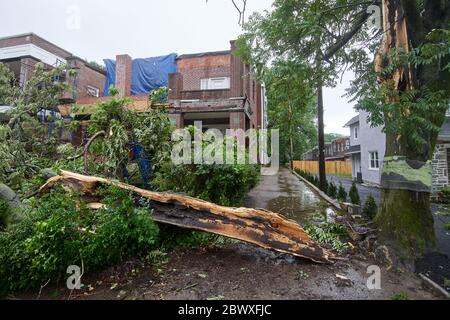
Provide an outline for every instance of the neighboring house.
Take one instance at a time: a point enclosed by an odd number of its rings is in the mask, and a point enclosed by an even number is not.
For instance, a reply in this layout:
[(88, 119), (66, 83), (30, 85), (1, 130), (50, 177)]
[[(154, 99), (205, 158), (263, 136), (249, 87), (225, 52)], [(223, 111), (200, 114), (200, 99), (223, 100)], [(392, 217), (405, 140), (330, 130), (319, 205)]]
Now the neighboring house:
[(350, 147), (346, 154), (351, 157), (352, 165), (352, 176), (360, 182), (379, 185), (381, 181), (381, 175), (385, 151), (386, 137), (382, 131), (381, 127), (371, 127), (367, 120), (368, 114), (362, 110), (359, 115), (350, 120), (350, 121), (344, 126), (350, 128)]
[(44, 63), (49, 68), (64, 64), (77, 71), (77, 75), (68, 81), (73, 84), (73, 91), (65, 94), (62, 100), (66, 103), (71, 103), (81, 98), (89, 96), (101, 96), (105, 80), (105, 72), (97, 67), (92, 65), (80, 58), (44, 39), (33, 33), (0, 38), (0, 62), (6, 64), (14, 74), (18, 86), (24, 87), (32, 75), (36, 64), (40, 62)]
[(250, 65), (244, 64), (239, 57), (233, 54), (235, 47), (235, 42), (231, 41), (231, 50), (223, 51), (181, 55), (177, 59), (178, 72), (169, 75), (169, 86), (171, 90), (170, 99), (170, 110), (173, 121), (180, 128), (191, 125), (196, 121), (202, 121), (204, 129), (215, 128), (224, 131), (228, 129), (258, 129), (266, 128), (267, 120), (265, 92), (264, 86), (254, 78), (253, 71)]
[(447, 112), (447, 116), (445, 121), (441, 129), (437, 142), (435, 151), (432, 162), (433, 168), (433, 177), (432, 192), (435, 193), (450, 184), (449, 180), (450, 176), (449, 171), (450, 173), (450, 112)]
[[(156, 77), (165, 78), (170, 89), (168, 112), (172, 122), (178, 129), (191, 125), (201, 120), (204, 130), (212, 128), (224, 131), (228, 129), (265, 129), (267, 125), (267, 105), (264, 86), (253, 77), (252, 67), (243, 63), (240, 58), (234, 55), (235, 42), (231, 41), (230, 50), (223, 51), (181, 55), (176, 58), (176, 73), (167, 73), (167, 69), (157, 71)], [(115, 84), (121, 95), (130, 96), (132, 103), (131, 108), (142, 112), (149, 108), (148, 93), (132, 95), (133, 69), (133, 59), (127, 55), (118, 55), (114, 63), (115, 68), (111, 72), (115, 73)], [(76, 101), (80, 105), (92, 105), (99, 101), (109, 99), (106, 97), (100, 98), (87, 98)]]
[[(380, 185), (386, 145), (386, 136), (382, 131), (381, 127), (371, 128), (367, 120), (368, 113), (361, 111), (359, 115), (350, 120), (345, 126), (350, 128), (351, 135), (350, 142), (350, 148), (347, 154), (351, 156), (353, 171), (352, 176), (360, 182), (370, 183)], [(432, 192), (434, 193), (449, 185), (450, 157), (450, 113), (448, 113), (439, 135), (432, 163), (433, 175)]]
[(349, 160), (349, 158), (346, 153), (349, 148), (350, 144), (350, 138), (348, 137), (342, 137), (334, 139), (331, 143), (331, 151), (333, 152), (327, 154), (327, 147), (325, 151), (326, 160), (329, 161), (345, 161)]
[[(346, 154), (350, 146), (350, 137), (341, 137), (335, 139), (330, 143), (326, 143), (324, 152), (326, 161), (349, 161), (350, 157)], [(318, 161), (319, 157), (319, 151), (317, 146), (311, 150), (305, 153), (302, 158), (307, 161)]]

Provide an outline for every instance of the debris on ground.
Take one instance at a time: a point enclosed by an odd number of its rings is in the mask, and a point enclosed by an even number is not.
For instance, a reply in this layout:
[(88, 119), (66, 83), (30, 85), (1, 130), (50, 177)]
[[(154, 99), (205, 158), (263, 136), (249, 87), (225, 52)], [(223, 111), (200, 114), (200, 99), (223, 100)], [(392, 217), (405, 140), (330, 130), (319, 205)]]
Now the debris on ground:
[(153, 192), (122, 183), (102, 178), (82, 175), (66, 171), (61, 171), (60, 175), (49, 179), (45, 185), (41, 187), (40, 192), (45, 193), (58, 184), (78, 191), (98, 206), (99, 201), (97, 190), (102, 185), (112, 185), (152, 201), (152, 218), (157, 222), (194, 230), (203, 231), (248, 242), (264, 248), (308, 259), (318, 263), (331, 263), (335, 257), (333, 253), (319, 246), (295, 221), (289, 220), (278, 214), (264, 210), (245, 208), (233, 208), (225, 207), (201, 200), (177, 194)]

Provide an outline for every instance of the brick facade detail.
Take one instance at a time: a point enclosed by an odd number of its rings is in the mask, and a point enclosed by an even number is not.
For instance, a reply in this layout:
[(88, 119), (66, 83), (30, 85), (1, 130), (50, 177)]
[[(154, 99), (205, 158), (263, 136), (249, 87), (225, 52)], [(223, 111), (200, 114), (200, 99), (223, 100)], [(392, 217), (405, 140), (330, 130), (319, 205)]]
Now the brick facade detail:
[(131, 90), (132, 68), (132, 58), (128, 55), (118, 55), (116, 58), (116, 86), (121, 96), (127, 96), (131, 95)]

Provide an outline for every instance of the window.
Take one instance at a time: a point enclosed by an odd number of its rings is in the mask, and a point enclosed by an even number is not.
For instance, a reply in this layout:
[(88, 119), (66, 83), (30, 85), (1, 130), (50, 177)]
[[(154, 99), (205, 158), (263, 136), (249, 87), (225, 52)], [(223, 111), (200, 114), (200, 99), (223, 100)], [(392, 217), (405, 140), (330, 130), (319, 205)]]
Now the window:
[(355, 127), (354, 130), (354, 139), (358, 139), (358, 127)]
[(218, 78), (201, 79), (201, 90), (212, 90), (229, 89), (230, 87), (230, 78), (228, 77), (222, 77)]
[(368, 153), (370, 154), (369, 160), (370, 159), (369, 169), (378, 170), (380, 168), (379, 163), (379, 156), (377, 151), (376, 151)]
[(99, 97), (100, 95), (100, 90), (97, 88), (91, 86), (87, 86), (87, 94), (88, 96)]

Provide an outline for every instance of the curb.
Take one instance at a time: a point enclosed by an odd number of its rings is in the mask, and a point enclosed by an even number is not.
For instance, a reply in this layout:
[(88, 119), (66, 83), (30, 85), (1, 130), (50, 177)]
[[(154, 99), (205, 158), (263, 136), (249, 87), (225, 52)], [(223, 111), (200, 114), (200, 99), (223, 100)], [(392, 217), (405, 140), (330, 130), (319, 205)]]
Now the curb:
[(426, 276), (420, 273), (418, 274), (422, 281), (424, 282), (429, 286), (437, 293), (444, 297), (445, 299), (450, 300), (450, 293), (449, 293), (443, 288), (432, 280)]
[(327, 195), (322, 191), (310, 182), (306, 180), (306, 179), (302, 177), (294, 171), (290, 169), (291, 173), (292, 173), (309, 187), (324, 200), (330, 204), (336, 209), (340, 211), (343, 210), (340, 204), (336, 201)]

